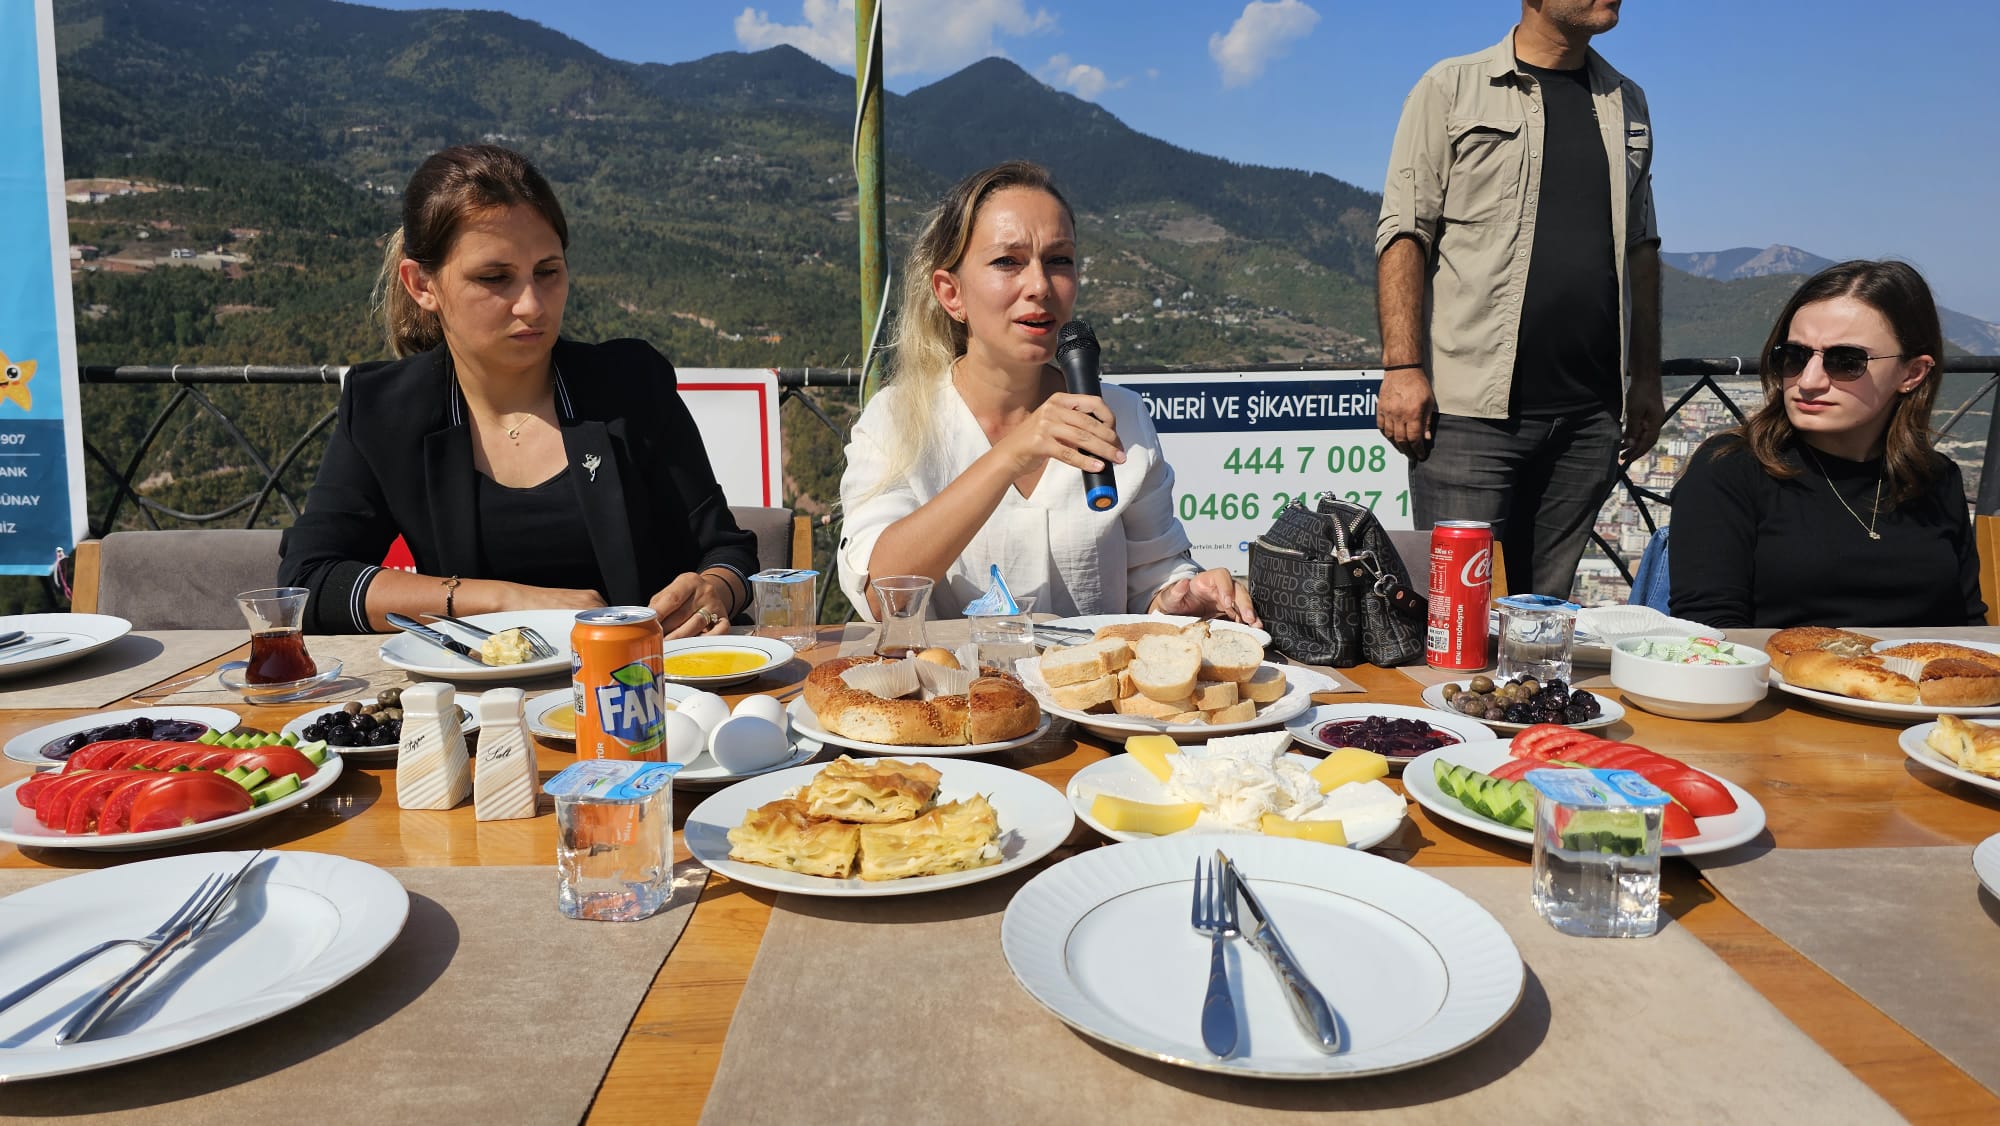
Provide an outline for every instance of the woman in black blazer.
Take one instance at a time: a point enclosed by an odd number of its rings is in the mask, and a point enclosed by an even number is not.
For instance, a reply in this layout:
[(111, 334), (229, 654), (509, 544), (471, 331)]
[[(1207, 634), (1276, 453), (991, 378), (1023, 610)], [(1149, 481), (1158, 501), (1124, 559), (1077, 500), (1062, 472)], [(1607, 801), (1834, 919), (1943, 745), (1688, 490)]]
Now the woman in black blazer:
[[(643, 341), (622, 340), (596, 345), (558, 339), (568, 286), (566, 222), (546, 180), (520, 155), (491, 146), (463, 146), (435, 154), (420, 167), (404, 196), (403, 227), (389, 242), (380, 290), (385, 324), (398, 360), (356, 367), (345, 380), (335, 428), (304, 513), (283, 539), (280, 582), (310, 588), (306, 627), (310, 632), (361, 632), (386, 628), (389, 612), (466, 614), (515, 609), (645, 604), (658, 613), (670, 637), (721, 631), (748, 600), (746, 575), (757, 566), (754, 536), (736, 527), (667, 360)], [(412, 551), (417, 573), (383, 569), (377, 563), (399, 533)]]

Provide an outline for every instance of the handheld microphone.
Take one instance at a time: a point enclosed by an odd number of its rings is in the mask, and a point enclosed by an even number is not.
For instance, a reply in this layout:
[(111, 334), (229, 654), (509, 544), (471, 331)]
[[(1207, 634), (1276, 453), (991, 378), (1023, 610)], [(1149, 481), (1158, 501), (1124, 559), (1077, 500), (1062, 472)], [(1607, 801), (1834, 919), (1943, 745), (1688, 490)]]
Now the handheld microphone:
[[(1086, 322), (1076, 319), (1066, 323), (1060, 330), (1056, 362), (1063, 372), (1068, 393), (1100, 397), (1100, 348), (1094, 333)], [(1108, 464), (1104, 469), (1085, 472), (1086, 502), (1089, 509), (1106, 512), (1117, 504), (1118, 496), (1114, 477)]]

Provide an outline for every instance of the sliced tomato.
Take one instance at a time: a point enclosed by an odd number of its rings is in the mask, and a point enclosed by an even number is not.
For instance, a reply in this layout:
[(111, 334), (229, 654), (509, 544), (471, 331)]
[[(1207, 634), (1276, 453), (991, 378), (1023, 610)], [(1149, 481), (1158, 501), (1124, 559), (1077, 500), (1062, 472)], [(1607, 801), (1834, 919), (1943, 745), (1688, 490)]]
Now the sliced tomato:
[(15, 792), (18, 803), (31, 810), (35, 808), (37, 795), (49, 785), (64, 776), (64, 772), (52, 770), (35, 774), (16, 788)]
[(1540, 760), (1529, 758), (1510, 758), (1508, 761), (1485, 773), (1495, 778), (1511, 781), (1521, 780), (1529, 770), (1544, 767), (1548, 764)]
[(128, 832), (131, 810), (139, 794), (155, 785), (169, 782), (172, 777), (149, 771), (128, 771), (124, 784), (109, 795), (98, 819), (98, 831), (100, 835)]
[(101, 775), (99, 771), (85, 771), (74, 774), (62, 774), (36, 794), (35, 817), (46, 827), (61, 829), (66, 823), (69, 801), (79, 789)]
[(1684, 763), (1669, 759), (1657, 765), (1644, 765), (1632, 768), (1671, 796), (1695, 817), (1723, 816), (1736, 812), (1739, 805), (1720, 780)]
[(209, 771), (225, 771), (232, 763), (237, 752), (209, 750), (188, 763), (194, 769)]
[(106, 741), (87, 745), (72, 754), (63, 767), (65, 773), (88, 769), (104, 769), (114, 760), (128, 750), (151, 743), (151, 740), (126, 739)]
[(98, 772), (88, 784), (78, 786), (70, 802), (62, 827), (66, 833), (85, 834), (95, 831), (99, 816), (110, 793), (128, 781), (123, 774), (116, 772)]
[(304, 754), (291, 747), (277, 744), (243, 750), (236, 753), (231, 762), (231, 766), (239, 766), (249, 772), (261, 767), (274, 779), (297, 773), (302, 782), (312, 777), (317, 768)]
[(194, 825), (247, 811), (254, 805), (249, 792), (239, 785), (215, 773), (195, 771), (170, 776), (157, 785), (142, 790), (134, 800), (129, 821), (130, 831), (137, 833)]
[(1597, 737), (1568, 726), (1555, 724), (1538, 724), (1527, 728), (1516, 734), (1510, 742), (1510, 754), (1518, 757), (1547, 758), (1556, 750), (1582, 741), (1593, 740)]
[(157, 750), (142, 757), (135, 765), (144, 765), (159, 770), (170, 770), (177, 766), (187, 766), (197, 769), (200, 761), (217, 753), (208, 747), (179, 744), (172, 750)]
[(182, 745), (150, 740), (135, 741), (125, 751), (117, 755), (108, 757), (105, 764), (108, 769), (124, 769), (136, 764), (144, 764), (148, 757), (165, 748), (173, 748)]
[(1700, 828), (1696, 825), (1694, 816), (1686, 809), (1678, 804), (1670, 803), (1663, 808), (1662, 839), (1668, 841), (1692, 838), (1700, 835)]

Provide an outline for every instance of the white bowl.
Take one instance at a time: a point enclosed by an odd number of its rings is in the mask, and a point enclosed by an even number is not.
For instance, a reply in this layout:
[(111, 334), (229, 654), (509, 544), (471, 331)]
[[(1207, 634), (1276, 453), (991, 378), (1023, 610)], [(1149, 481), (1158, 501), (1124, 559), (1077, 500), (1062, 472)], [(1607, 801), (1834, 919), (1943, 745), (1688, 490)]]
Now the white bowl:
[(1610, 678), (1629, 703), (1647, 711), (1675, 718), (1705, 720), (1732, 717), (1750, 708), (1767, 695), (1769, 658), (1762, 650), (1738, 644), (1731, 651), (1746, 662), (1741, 665), (1706, 665), (1684, 664), (1635, 655), (1630, 648), (1641, 642), (1684, 644), (1688, 639), (1677, 634), (1624, 639), (1612, 647)]

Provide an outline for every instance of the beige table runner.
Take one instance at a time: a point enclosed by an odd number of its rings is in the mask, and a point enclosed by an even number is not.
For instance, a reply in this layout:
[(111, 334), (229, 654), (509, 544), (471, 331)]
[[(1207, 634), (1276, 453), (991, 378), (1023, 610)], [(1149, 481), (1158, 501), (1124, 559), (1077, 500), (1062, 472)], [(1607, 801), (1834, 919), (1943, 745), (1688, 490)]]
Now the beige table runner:
[(1735, 906), (1995, 1092), (2000, 1092), (2000, 1021), (1995, 1020), (1991, 998), (2000, 994), (2000, 901), (1983, 890), (1971, 865), (1971, 847), (1740, 851), (1692, 858), (1704, 875)]
[[(411, 912), (402, 933), (371, 967), (317, 999), (239, 1032), (156, 1058), (75, 1075), (0, 1085), (0, 1122), (44, 1121), (219, 1126), (312, 1122), (379, 1126), (405, 1122), (577, 1123), (588, 1108), (638, 1005), (685, 927), (707, 878), (707, 870), (691, 860), (675, 868), (674, 907), (640, 924), (570, 921), (556, 910), (554, 863), (544, 867), (389, 868), (411, 893)], [(68, 873), (0, 870), (0, 896)]]
[[(307, 637), (307, 650), (323, 668), (334, 658), (342, 662), (342, 675), (304, 703), (321, 704), (370, 699), (385, 688), (402, 687), (425, 679), (383, 662), (378, 650), (392, 635), (384, 634), (314, 636)], [(173, 693), (162, 702), (173, 704), (242, 705), (245, 701), (236, 693), (223, 687), (212, 675)], [(530, 695), (570, 684), (567, 671), (556, 675), (526, 680), (452, 682), (465, 694), (475, 694), (487, 687), (520, 687)]]
[(20, 676), (0, 680), (0, 708), (99, 708), (167, 680), (247, 643), (246, 631), (240, 629), (220, 631), (135, 631), (82, 658)]
[(1031, 999), (1013, 979), (999, 947), (1000, 917), (1019, 877), (927, 896), (859, 901), (781, 896), (731, 1026), (703, 1122), (781, 1124), (878, 1116), (902, 1122), (1177, 1123), (1206, 1126), (1372, 1115), (1371, 1121), (1459, 1126), (1468, 1122), (1625, 1117), (1648, 1122), (1896, 1122), (1895, 1113), (1686, 931), (1674, 926), (1645, 940), (1588, 940), (1560, 936), (1532, 912), (1523, 869), (1425, 869), (1468, 894), (1496, 915), (1520, 949), (1530, 974), (1519, 1007), (1492, 1035), (1449, 1060), (1383, 1077), (1323, 1082), (1262, 1081), (1218, 1076), (1143, 1059), (1074, 1033)]

